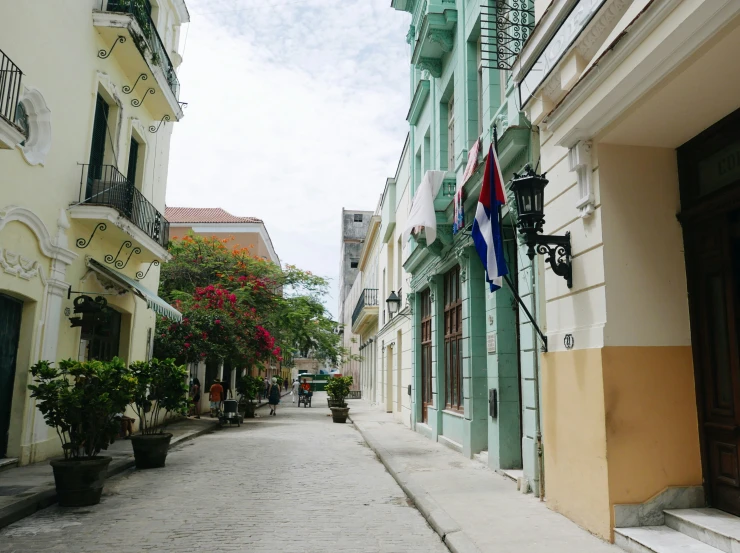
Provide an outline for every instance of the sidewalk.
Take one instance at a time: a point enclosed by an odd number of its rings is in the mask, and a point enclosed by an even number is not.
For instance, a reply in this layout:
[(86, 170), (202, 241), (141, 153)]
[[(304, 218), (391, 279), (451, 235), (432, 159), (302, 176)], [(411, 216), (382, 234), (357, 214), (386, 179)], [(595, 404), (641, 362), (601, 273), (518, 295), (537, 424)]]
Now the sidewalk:
[[(48, 461), (25, 466), (7, 469), (0, 472), (0, 529), (56, 502), (56, 495), (52, 469)], [(166, 431), (172, 433), (171, 448), (215, 429), (217, 425), (217, 419), (203, 418), (198, 420), (190, 418), (166, 425)], [(130, 440), (120, 439), (100, 454), (113, 457), (108, 470), (109, 478), (134, 466), (134, 458)]]
[(546, 504), (531, 495), (524, 495), (517, 491), (513, 481), (445, 447), (426, 438), (395, 421), (391, 415), (378, 410), (363, 400), (349, 401), (351, 419), (365, 440), (423, 515), (453, 553), (545, 553), (618, 553), (620, 549), (590, 534), (563, 516), (547, 508)]

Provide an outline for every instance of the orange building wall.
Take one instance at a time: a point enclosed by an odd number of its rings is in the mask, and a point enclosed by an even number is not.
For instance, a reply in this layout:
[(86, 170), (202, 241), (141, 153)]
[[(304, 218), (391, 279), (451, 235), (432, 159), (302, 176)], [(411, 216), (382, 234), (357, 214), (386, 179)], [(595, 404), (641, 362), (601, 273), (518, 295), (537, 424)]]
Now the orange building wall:
[[(215, 236), (220, 240), (234, 238), (226, 244), (231, 248), (237, 247), (242, 248), (246, 247), (254, 255), (269, 259), (270, 255), (267, 246), (259, 233), (253, 232), (245, 232), (243, 233), (209, 233), (208, 238)], [(179, 226), (170, 228), (170, 239), (182, 239), (193, 227), (183, 227)]]

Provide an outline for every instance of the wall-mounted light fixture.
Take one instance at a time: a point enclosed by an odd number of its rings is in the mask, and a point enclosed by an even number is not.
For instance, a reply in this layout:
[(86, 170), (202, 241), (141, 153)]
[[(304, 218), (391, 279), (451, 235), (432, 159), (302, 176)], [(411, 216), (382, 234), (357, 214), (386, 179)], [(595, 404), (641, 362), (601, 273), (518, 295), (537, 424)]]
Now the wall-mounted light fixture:
[(388, 310), (391, 318), (397, 313), (400, 307), (401, 300), (395, 292), (392, 290), (390, 295), (387, 299), (386, 302), (388, 306)]
[(544, 215), (544, 188), (549, 182), (544, 175), (537, 175), (528, 164), (522, 174), (514, 174), (510, 190), (514, 192), (518, 215), (517, 226), (528, 247), (528, 257), (533, 260), (535, 253), (547, 255), (546, 261), (549, 262), (554, 273), (566, 279), (568, 288), (572, 288), (571, 245), (569, 232), (563, 236), (549, 235), (543, 235)]

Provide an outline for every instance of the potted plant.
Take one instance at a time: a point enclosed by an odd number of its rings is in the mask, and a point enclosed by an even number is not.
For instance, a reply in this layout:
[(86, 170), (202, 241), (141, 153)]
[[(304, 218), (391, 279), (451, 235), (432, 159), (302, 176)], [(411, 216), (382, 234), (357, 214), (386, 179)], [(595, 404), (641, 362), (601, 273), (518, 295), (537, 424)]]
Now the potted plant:
[(111, 457), (99, 455), (100, 451), (106, 449), (115, 439), (120, 429), (120, 422), (117, 417), (130, 403), (137, 381), (121, 359), (115, 358), (109, 362), (94, 361), (82, 362), (71, 360), (60, 361), (57, 368), (47, 361), (41, 361), (30, 368), (35, 384), (30, 385), (31, 397), (36, 398), (36, 405), (48, 425), (54, 428), (61, 441), (64, 457), (51, 461), (56, 487), (58, 503), (62, 506), (83, 506), (99, 504)]
[(184, 365), (176, 365), (174, 359), (159, 360), (155, 358), (150, 361), (134, 362), (130, 368), (137, 381), (132, 403), (138, 415), (140, 434), (131, 438), (137, 469), (164, 467), (172, 434), (163, 432), (159, 426), (160, 417), (166, 415), (186, 415), (188, 406), (187, 393), (187, 382), (188, 372)]
[(239, 402), (239, 410), (243, 413), (245, 418), (255, 418), (255, 410), (257, 405), (253, 401), (258, 399), (264, 385), (262, 379), (258, 377), (254, 377), (250, 375), (246, 375), (237, 381), (237, 391), (240, 397)]
[(335, 377), (330, 379), (325, 386), (325, 390), (330, 400), (330, 408), (332, 412), (332, 418), (334, 423), (345, 423), (348, 417), (349, 409), (345, 401), (349, 394), (353, 380), (353, 376), (343, 376), (341, 377)]

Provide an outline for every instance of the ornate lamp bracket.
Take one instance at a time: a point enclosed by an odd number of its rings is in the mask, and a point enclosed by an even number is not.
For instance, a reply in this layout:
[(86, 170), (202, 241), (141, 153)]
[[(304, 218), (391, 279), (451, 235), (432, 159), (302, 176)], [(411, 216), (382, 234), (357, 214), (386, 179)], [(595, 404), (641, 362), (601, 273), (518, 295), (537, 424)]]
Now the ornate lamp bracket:
[(566, 279), (568, 288), (572, 288), (572, 268), (571, 247), (570, 232), (566, 232), (565, 236), (545, 235), (540, 235), (528, 236), (526, 239), (528, 250), (527, 254), (530, 259), (534, 258), (535, 253), (545, 255), (545, 261), (549, 263), (552, 269), (554, 274)]

